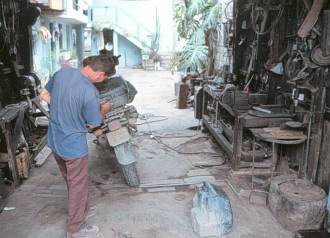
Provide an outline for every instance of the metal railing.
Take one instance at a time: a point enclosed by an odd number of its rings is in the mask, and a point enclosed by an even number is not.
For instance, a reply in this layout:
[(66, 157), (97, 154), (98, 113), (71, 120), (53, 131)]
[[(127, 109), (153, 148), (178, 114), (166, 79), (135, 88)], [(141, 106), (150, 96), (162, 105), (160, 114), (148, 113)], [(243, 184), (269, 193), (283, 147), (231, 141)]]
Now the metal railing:
[[(96, 20), (102, 23), (109, 23), (112, 27), (116, 26), (123, 30), (126, 37), (133, 37), (141, 43), (146, 43), (150, 48), (150, 42), (152, 34), (154, 33), (150, 30), (128, 13), (120, 8), (116, 6), (108, 6), (104, 7), (93, 7), (95, 16), (95, 9), (98, 15), (99, 13), (101, 17)], [(103, 11), (100, 9), (104, 9)]]

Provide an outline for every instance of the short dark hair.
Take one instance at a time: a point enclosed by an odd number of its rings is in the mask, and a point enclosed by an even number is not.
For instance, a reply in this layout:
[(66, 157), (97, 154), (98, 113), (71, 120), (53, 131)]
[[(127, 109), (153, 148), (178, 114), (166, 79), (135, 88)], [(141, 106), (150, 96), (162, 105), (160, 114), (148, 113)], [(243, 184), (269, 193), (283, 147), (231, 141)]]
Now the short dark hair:
[(85, 67), (88, 65), (91, 65), (89, 64), (93, 61), (91, 60), (96, 56), (89, 56), (85, 58), (82, 63), (82, 66)]
[(90, 66), (94, 71), (103, 72), (107, 75), (110, 76), (116, 73), (115, 64), (112, 58), (108, 56), (104, 55), (99, 55), (95, 56), (90, 56), (83, 60), (83, 66)]

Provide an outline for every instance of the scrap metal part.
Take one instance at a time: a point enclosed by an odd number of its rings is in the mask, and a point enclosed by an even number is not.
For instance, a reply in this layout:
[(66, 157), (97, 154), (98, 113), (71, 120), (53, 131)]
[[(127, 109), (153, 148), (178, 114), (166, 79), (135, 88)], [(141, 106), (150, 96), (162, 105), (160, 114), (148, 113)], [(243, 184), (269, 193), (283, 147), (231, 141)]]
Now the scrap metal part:
[(307, 36), (312, 29), (316, 23), (318, 19), (320, 13), (324, 4), (324, 0), (314, 0), (313, 4), (307, 15), (304, 20), (298, 31), (298, 36), (303, 38)]
[(326, 66), (330, 65), (330, 55), (324, 55), (322, 50), (320, 46), (316, 46), (312, 51), (311, 54), (311, 58), (315, 64), (322, 66)]

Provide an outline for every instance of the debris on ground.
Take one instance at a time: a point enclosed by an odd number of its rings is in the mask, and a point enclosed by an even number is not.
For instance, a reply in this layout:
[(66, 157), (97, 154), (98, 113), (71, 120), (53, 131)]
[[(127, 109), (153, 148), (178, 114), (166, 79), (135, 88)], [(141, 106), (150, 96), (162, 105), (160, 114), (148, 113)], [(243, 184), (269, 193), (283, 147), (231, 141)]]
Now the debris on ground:
[(16, 209), (16, 207), (5, 207), (4, 206), (3, 211), (11, 211)]
[(219, 187), (205, 181), (195, 196), (193, 200), (194, 206), (191, 211), (193, 227), (194, 231), (201, 237), (216, 236), (220, 236), (228, 233), (231, 231), (233, 223), (233, 217), (231, 205), (228, 197), (224, 191)]

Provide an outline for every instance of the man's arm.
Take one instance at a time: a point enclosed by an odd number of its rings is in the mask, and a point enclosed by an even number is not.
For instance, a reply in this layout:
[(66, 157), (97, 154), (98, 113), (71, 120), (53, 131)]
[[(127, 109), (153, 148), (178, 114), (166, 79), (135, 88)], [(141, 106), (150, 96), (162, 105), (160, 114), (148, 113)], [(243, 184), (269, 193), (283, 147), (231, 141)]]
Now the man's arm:
[(51, 98), (51, 96), (49, 92), (45, 89), (45, 88), (41, 90), (39, 97), (40, 99), (48, 103), (49, 104), (50, 104)]
[(100, 108), (101, 118), (103, 119), (105, 117), (106, 113), (108, 113), (110, 110), (112, 106), (113, 105), (109, 102), (103, 102), (105, 103), (101, 103)]
[[(101, 103), (100, 108), (101, 119), (105, 119), (104, 118), (107, 112), (109, 112), (112, 106), (113, 105), (109, 102), (104, 102), (106, 103)], [(99, 136), (102, 134), (102, 130), (90, 124), (87, 124), (88, 129), (89, 127), (90, 132), (91, 132), (96, 136), (98, 137)]]
[[(113, 105), (109, 102), (104, 102), (106, 103), (101, 103), (100, 106), (100, 110), (101, 120), (104, 119), (105, 116), (107, 112), (109, 112), (112, 106)], [(87, 127), (90, 129), (92, 129), (97, 128), (91, 124), (87, 124)]]
[[(112, 106), (113, 105), (109, 102), (104, 102), (106, 103), (101, 103), (100, 106), (100, 110), (101, 120), (103, 120), (107, 112), (109, 112)], [(94, 135), (98, 137), (98, 136), (102, 135), (102, 130), (97, 127), (96, 127), (91, 124), (87, 124), (88, 129), (89, 127), (90, 132), (94, 134)]]
[(47, 83), (43, 89), (41, 89), (39, 97), (42, 101), (43, 100), (49, 104), (50, 104), (51, 98), (51, 94), (53, 87), (55, 78), (57, 74), (57, 71), (50, 79)]

